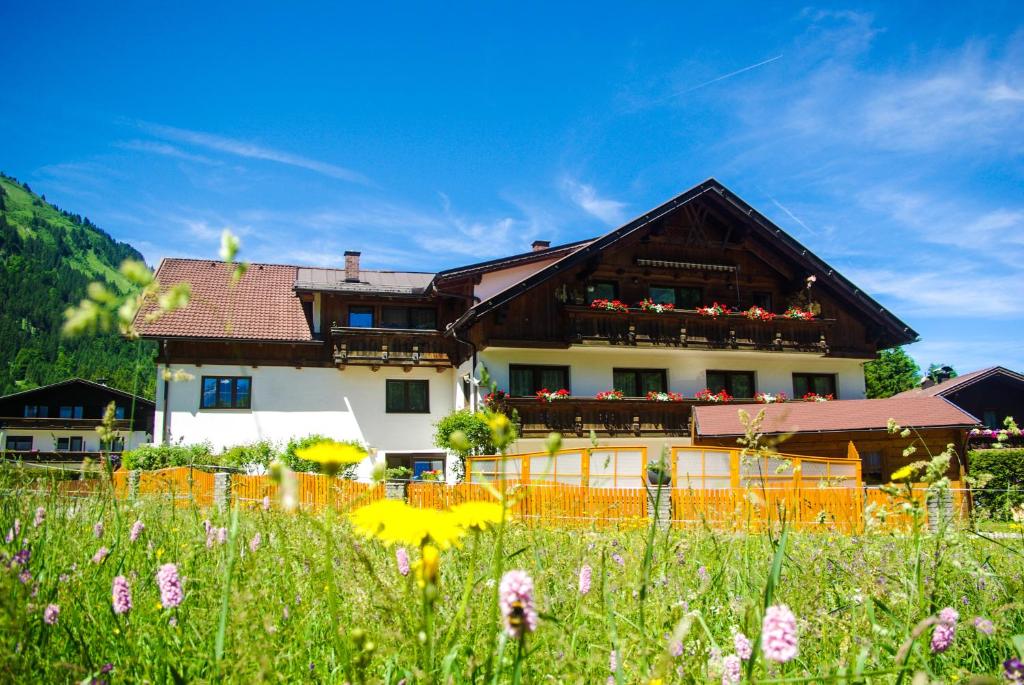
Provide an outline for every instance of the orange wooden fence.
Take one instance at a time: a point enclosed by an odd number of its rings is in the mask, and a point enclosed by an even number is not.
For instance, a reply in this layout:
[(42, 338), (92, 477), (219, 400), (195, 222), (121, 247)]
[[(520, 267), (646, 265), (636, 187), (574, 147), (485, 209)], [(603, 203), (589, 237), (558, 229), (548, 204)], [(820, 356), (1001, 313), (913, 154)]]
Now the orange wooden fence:
[(188, 467), (176, 467), (154, 471), (143, 471), (139, 473), (138, 494), (143, 495), (167, 496), (184, 506), (193, 501), (200, 506), (209, 506), (213, 505), (214, 473)]
[[(343, 510), (384, 498), (384, 484), (375, 485), (307, 473), (295, 473), (296, 487), (295, 491), (298, 507), (318, 509), (328, 505)], [(244, 505), (256, 506), (261, 503), (264, 497), (269, 497), (275, 502), (280, 488), (271, 482), (266, 476), (244, 475), (232, 475), (232, 499)]]

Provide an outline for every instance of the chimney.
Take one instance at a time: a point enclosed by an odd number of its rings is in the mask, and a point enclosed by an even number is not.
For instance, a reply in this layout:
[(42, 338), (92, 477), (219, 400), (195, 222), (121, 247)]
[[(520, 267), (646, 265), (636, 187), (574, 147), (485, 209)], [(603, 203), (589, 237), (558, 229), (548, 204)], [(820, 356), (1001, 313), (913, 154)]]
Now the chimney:
[(550, 241), (546, 240), (535, 240), (532, 244), (532, 251), (539, 251), (547, 249), (550, 247)]
[(345, 251), (345, 278), (346, 282), (360, 282), (360, 260), (361, 252), (357, 251)]

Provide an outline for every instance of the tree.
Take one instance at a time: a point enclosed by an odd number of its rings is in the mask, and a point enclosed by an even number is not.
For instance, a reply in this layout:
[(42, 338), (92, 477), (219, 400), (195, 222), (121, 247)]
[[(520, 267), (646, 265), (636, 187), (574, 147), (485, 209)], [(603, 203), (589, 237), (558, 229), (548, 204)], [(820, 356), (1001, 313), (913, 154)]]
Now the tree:
[(918, 365), (906, 352), (901, 346), (896, 348), (882, 351), (878, 359), (867, 363), (864, 367), (865, 373), (867, 398), (886, 398), (917, 386), (921, 373)]
[(926, 377), (935, 383), (939, 383), (945, 380), (957, 377), (959, 375), (952, 366), (938, 363), (933, 363), (929, 365)]

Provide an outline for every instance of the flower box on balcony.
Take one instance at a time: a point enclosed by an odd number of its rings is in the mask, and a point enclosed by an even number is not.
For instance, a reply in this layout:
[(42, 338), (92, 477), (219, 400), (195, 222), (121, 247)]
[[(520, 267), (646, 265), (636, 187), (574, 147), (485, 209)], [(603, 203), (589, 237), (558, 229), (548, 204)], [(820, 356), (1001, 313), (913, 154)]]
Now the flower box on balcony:
[(618, 390), (610, 390), (597, 393), (596, 398), (597, 400), (612, 401), (620, 400), (624, 399), (624, 394)]

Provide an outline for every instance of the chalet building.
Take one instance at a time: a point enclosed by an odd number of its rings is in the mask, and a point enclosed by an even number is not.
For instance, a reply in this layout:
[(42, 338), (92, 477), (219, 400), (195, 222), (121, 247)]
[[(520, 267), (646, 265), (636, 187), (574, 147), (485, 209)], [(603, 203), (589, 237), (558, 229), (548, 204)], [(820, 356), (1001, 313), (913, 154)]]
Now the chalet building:
[[(892, 472), (914, 461), (926, 460), (953, 444), (957, 458), (951, 463), (948, 475), (953, 480), (960, 480), (966, 471), (965, 452), (968, 431), (979, 423), (975, 417), (941, 397), (922, 396), (910, 398), (864, 399), (743, 406), (751, 417), (763, 409), (765, 415), (760, 430), (768, 444), (773, 444), (780, 452), (801, 455), (834, 457), (846, 453), (848, 444), (853, 443), (862, 461), (862, 479), (867, 485), (889, 482)], [(736, 406), (699, 406), (694, 409), (694, 442), (702, 446), (735, 447), (744, 430)], [(888, 432), (888, 421), (893, 418), (899, 425), (913, 429), (912, 435), (905, 438)], [(917, 449), (913, 455), (904, 456), (903, 450), (913, 443)]]
[[(97, 458), (101, 451), (119, 453), (152, 440), (155, 405), (153, 401), (99, 383), (73, 377), (61, 382), (0, 397), (0, 434), (6, 458), (16, 457), (29, 461), (81, 461), (86, 457)], [(120, 436), (108, 445), (101, 445), (97, 429), (110, 402), (115, 402), (115, 427)]]
[[(384, 453), (388, 463), (424, 467), (443, 464), (444, 455), (431, 443), (435, 422), (455, 409), (478, 406), (485, 399), (474, 381), (484, 367), (509, 396), (503, 406), (518, 413), (522, 437), (514, 449), (533, 450), (551, 430), (563, 432), (568, 446), (586, 443), (592, 430), (608, 445), (678, 443), (688, 441), (691, 412), (702, 390), (750, 400), (760, 393), (864, 398), (863, 364), (883, 349), (916, 341), (917, 334), (873, 299), (712, 178), (598, 238), (556, 246), (537, 240), (529, 252), (433, 273), (363, 270), (358, 252), (346, 253), (345, 264), (329, 269), (254, 263), (238, 284), (231, 284), (227, 265), (210, 260), (165, 259), (157, 269), (162, 284), (191, 282), (194, 298), (188, 308), (147, 322), (145, 309), (137, 321), (143, 336), (160, 344), (156, 432), (163, 441), (210, 441), (216, 446), (318, 433), (340, 439), (358, 439)], [(569, 396), (546, 403), (536, 396), (543, 389)], [(191, 380), (165, 382), (166, 372), (185, 371)], [(621, 390), (622, 400), (597, 400), (599, 392)]]
[(896, 397), (942, 397), (979, 418), (986, 428), (996, 430), (1003, 429), (1005, 417), (1013, 417), (1019, 422), (1024, 422), (1024, 376), (1001, 366), (994, 366), (943, 380), (937, 384), (927, 379), (920, 387), (900, 393)]

